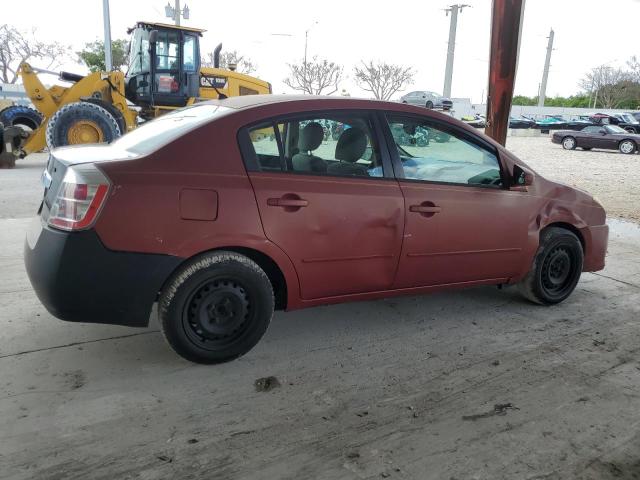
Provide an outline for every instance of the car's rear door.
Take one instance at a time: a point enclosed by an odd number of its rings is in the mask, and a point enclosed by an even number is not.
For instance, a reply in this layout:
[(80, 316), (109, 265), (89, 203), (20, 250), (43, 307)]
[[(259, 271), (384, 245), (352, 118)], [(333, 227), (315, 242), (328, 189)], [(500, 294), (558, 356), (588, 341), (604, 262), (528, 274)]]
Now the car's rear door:
[[(348, 294), (383, 290), (391, 287), (395, 278), (404, 227), (404, 200), (398, 184), (393, 175), (388, 154), (379, 148), (374, 117), (365, 112), (334, 112), (328, 111), (274, 119), (242, 130), (239, 135), (243, 155), (255, 194), (266, 237), (278, 246), (291, 258), (298, 274), (303, 299), (315, 299)], [(318, 146), (302, 141), (302, 131), (313, 123), (324, 126), (325, 134)], [(274, 145), (279, 146), (280, 168), (275, 170), (261, 165), (261, 158), (273, 158)], [(335, 139), (326, 134), (326, 128), (343, 132)], [(339, 138), (345, 135), (356, 142), (350, 147)], [(310, 167), (315, 171), (293, 169)]]
[[(446, 124), (438, 123), (424, 117), (389, 113), (385, 116), (390, 127), (385, 131), (395, 172), (405, 198), (405, 233), (398, 271), (394, 287), (398, 288), (479, 282), (499, 283), (521, 272), (529, 225), (534, 221), (532, 205), (533, 200), (527, 192), (511, 191), (503, 187), (505, 182), (497, 152), (492, 146), (466, 131), (447, 128)], [(432, 140), (425, 146), (412, 145), (398, 146), (392, 132), (405, 130), (411, 132), (416, 125), (429, 129)]]

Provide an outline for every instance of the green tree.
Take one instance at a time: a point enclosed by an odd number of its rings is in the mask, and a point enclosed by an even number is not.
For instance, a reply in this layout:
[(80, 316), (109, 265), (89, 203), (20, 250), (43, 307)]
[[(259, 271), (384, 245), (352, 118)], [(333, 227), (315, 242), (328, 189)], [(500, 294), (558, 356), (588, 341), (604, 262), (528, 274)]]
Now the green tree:
[(513, 97), (512, 102), (513, 105), (522, 106), (532, 106), (537, 105), (537, 97), (529, 97), (521, 95), (517, 95)]
[[(91, 72), (106, 71), (105, 60), (105, 56), (104, 41), (97, 40), (86, 44), (83, 50), (77, 53), (79, 59), (87, 65)], [(124, 39), (112, 40), (112, 62), (114, 70), (120, 70), (122, 66), (126, 65), (128, 60), (128, 41)]]

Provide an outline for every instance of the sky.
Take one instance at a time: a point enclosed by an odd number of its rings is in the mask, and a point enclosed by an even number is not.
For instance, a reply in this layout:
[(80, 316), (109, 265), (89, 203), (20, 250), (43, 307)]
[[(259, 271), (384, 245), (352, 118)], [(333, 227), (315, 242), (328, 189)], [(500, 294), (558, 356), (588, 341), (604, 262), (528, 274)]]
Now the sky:
[[(288, 72), (287, 64), (301, 61), (304, 54), (306, 31), (308, 57), (318, 56), (343, 65), (345, 77), (339, 86), (354, 96), (371, 97), (370, 93), (360, 89), (354, 80), (353, 67), (364, 61), (373, 60), (413, 67), (416, 72), (413, 83), (405, 90), (443, 90), (449, 23), (444, 9), (453, 2), (444, 0), (396, 0), (392, 2), (347, 0), (257, 2), (246, 0), (241, 4), (213, 2), (206, 0), (181, 0), (190, 8), (190, 20), (183, 20), (184, 25), (206, 29), (200, 45), (203, 52), (211, 51), (221, 41), (225, 50), (236, 50), (252, 59), (257, 66), (256, 76), (272, 83), (274, 93), (294, 93), (282, 83)], [(579, 81), (589, 69), (604, 64), (621, 68), (632, 55), (640, 55), (637, 29), (640, 16), (640, 0), (526, 0), (525, 13), (515, 94), (537, 96), (545, 58), (549, 29), (554, 28), (555, 38), (546, 96), (577, 94)], [(64, 63), (63, 69), (84, 74), (87, 68), (77, 62), (74, 53), (86, 43), (103, 37), (102, 0), (21, 0), (4, 10), (0, 23), (7, 23), (28, 31), (35, 29), (37, 37), (43, 41), (57, 41), (69, 46), (70, 59)], [(464, 0), (469, 6), (459, 15), (453, 76), (452, 97), (470, 99), (479, 104), (486, 94), (490, 32), (491, 0)], [(126, 29), (139, 20), (167, 22), (164, 10), (167, 0), (110, 0), (111, 38), (127, 38)], [(44, 80), (53, 83), (55, 77)]]

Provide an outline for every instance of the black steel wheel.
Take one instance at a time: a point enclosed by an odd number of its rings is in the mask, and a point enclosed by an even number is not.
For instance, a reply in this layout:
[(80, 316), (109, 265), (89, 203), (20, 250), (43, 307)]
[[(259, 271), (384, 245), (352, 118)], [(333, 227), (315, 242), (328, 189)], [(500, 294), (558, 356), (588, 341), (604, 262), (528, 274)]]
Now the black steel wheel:
[(165, 338), (177, 353), (188, 360), (199, 363), (219, 363), (234, 359), (249, 351), (261, 338), (269, 325), (274, 309), (274, 300), (271, 282), (263, 270), (254, 262), (245, 256), (232, 252), (221, 251), (198, 256), (181, 268), (164, 287), (159, 302), (158, 314)]
[(530, 271), (520, 283), (519, 288), (522, 294), (528, 299), (536, 303), (547, 305), (559, 303), (567, 298), (574, 290), (579, 280), (583, 266), (583, 250), (581, 242), (574, 233), (566, 229), (557, 227), (548, 227), (541, 233), (540, 244)]

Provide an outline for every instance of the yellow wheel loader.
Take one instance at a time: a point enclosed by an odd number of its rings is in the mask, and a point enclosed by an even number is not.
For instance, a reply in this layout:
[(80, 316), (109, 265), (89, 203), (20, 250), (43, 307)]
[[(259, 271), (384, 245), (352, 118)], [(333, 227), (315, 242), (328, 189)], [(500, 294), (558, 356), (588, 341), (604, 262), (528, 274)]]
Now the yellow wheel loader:
[(61, 71), (59, 78), (73, 85), (66, 87), (56, 85), (49, 88), (44, 86), (38, 76), (38, 72), (55, 73), (37, 69), (24, 62), (19, 71), (27, 94), (36, 109), (16, 105), (0, 110), (0, 125), (4, 125), (4, 137), (0, 143), (0, 163), (10, 167), (11, 157), (21, 157), (48, 147), (88, 143), (110, 142), (137, 126), (141, 122), (152, 119), (168, 111), (201, 101), (232, 96), (271, 93), (271, 85), (267, 82), (236, 72), (232, 65), (229, 70), (219, 68), (220, 44), (214, 52), (214, 68), (201, 67), (199, 40), (205, 30), (159, 23), (139, 22), (128, 31), (131, 35), (128, 71), (96, 72), (83, 76)]

